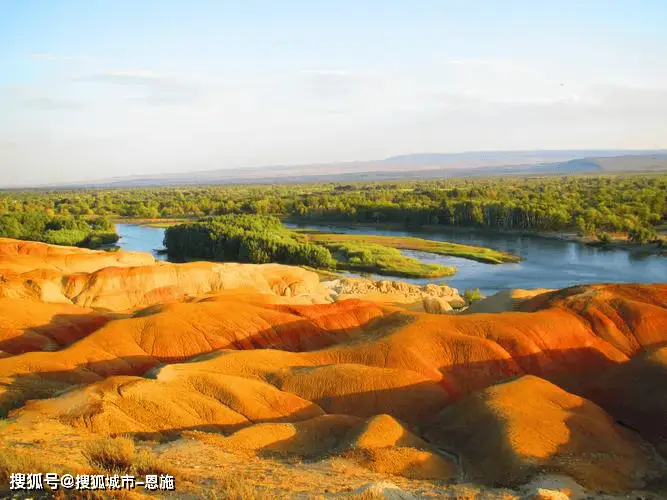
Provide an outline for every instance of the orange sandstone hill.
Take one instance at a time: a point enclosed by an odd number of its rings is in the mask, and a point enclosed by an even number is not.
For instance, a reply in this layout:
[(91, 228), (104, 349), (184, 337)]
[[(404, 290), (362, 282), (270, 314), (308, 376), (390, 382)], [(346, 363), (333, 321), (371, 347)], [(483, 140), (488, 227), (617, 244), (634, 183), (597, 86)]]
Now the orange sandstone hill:
[[(157, 455), (177, 459), (179, 452), (203, 460), (204, 455), (241, 469), (264, 459), (278, 468), (287, 459), (318, 463), (335, 458), (360, 477), (390, 477), (415, 491), (443, 496), (454, 485), (472, 481), (481, 487), (518, 487), (543, 474), (569, 476), (588, 491), (625, 492), (647, 488), (660, 494), (667, 472), (667, 397), (663, 391), (667, 375), (667, 285), (593, 285), (512, 295), (488, 302), (490, 313), (430, 314), (386, 300), (337, 300), (312, 272), (290, 266), (201, 263), (178, 264), (158, 263), (145, 254), (96, 252), (0, 239), (0, 394), (0, 452), (19, 445), (28, 454), (71, 468), (101, 467), (86, 450), (96, 441), (125, 435)], [(71, 456), (57, 454), (65, 435)], [(211, 471), (211, 489), (222, 480)], [(328, 485), (331, 494), (346, 481)], [(323, 474), (310, 467), (303, 474)], [(274, 485), (268, 496), (283, 491)]]
[(229, 289), (245, 289), (287, 297), (312, 303), (326, 302), (330, 294), (320, 283), (316, 274), (299, 268), (274, 264), (256, 265), (199, 262), (177, 265), (157, 261), (149, 255), (141, 252), (102, 252), (0, 238), (0, 297), (36, 299), (43, 302), (71, 304), (111, 311), (127, 311), (155, 304), (181, 300)]

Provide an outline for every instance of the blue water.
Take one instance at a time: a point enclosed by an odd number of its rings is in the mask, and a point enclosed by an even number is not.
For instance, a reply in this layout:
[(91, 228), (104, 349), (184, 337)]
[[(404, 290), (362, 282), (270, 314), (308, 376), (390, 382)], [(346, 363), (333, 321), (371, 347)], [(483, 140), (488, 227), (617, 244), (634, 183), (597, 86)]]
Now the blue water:
[[(461, 258), (441, 256), (422, 252), (404, 251), (404, 253), (425, 262), (456, 266), (457, 272), (454, 277), (439, 279), (420, 279), (390, 278), (371, 274), (374, 279), (392, 279), (414, 283), (442, 283), (463, 290), (467, 288), (478, 288), (487, 295), (505, 289), (563, 288), (577, 284), (615, 282), (667, 283), (667, 258), (655, 255), (642, 255), (624, 250), (591, 247), (578, 243), (526, 236), (470, 233), (447, 231), (438, 234), (349, 227), (345, 228), (305, 224), (285, 224), (289, 227), (298, 227), (350, 234), (367, 234), (397, 236), (415, 236), (427, 239), (477, 245), (510, 252), (523, 257), (523, 262), (496, 265), (482, 263)], [(166, 259), (165, 255), (158, 255), (153, 251), (163, 248), (164, 229), (117, 223), (116, 228), (121, 238), (118, 244), (122, 249), (152, 252), (157, 258)]]
[[(366, 234), (396, 236), (414, 236), (426, 239), (476, 245), (497, 249), (519, 255), (523, 260), (519, 263), (511, 263), (495, 265), (482, 263), (465, 259), (412, 251), (403, 251), (403, 253), (429, 263), (455, 266), (458, 270), (455, 276), (442, 279), (400, 279), (412, 283), (445, 283), (462, 291), (467, 288), (479, 288), (483, 293), (488, 294), (507, 289), (562, 288), (578, 284), (595, 283), (629, 283), (633, 282), (650, 283), (667, 283), (667, 258), (656, 255), (642, 255), (624, 250), (593, 247), (579, 243), (527, 236), (472, 233), (451, 230), (438, 233), (426, 233), (350, 227), (338, 227), (303, 224), (286, 224), (290, 227), (298, 227), (350, 234)], [(372, 276), (377, 279), (387, 279), (377, 276)]]
[(166, 254), (158, 254), (157, 251), (164, 248), (163, 242), (164, 234), (164, 229), (130, 224), (116, 224), (116, 230), (120, 238), (117, 244), (121, 249), (129, 251), (139, 251), (152, 253), (156, 259), (163, 260), (167, 260)]

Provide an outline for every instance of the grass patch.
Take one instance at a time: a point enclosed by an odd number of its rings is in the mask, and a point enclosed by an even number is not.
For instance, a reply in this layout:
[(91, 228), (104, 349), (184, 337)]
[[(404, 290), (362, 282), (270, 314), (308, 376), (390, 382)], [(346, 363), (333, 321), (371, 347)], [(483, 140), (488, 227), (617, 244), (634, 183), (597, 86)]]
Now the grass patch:
[(144, 476), (148, 474), (166, 474), (175, 475), (169, 466), (145, 450), (137, 451), (132, 439), (121, 437), (116, 438), (108, 438), (90, 442), (83, 449), (83, 454), (90, 465), (112, 474), (132, 474), (136, 476)]
[(142, 224), (143, 225), (147, 227), (156, 228), (167, 228), (178, 224), (182, 222), (183, 221), (173, 221), (169, 222), (157, 222)]
[(206, 491), (202, 498), (218, 500), (268, 500), (277, 498), (277, 495), (270, 495), (263, 490), (249, 483), (244, 477), (237, 474), (226, 474), (216, 485), (216, 491)]
[(321, 281), (326, 281), (338, 279), (342, 277), (335, 272), (323, 269), (320, 269), (307, 266), (300, 266), (309, 271), (314, 272), (318, 275)]
[(337, 244), (360, 243), (380, 245), (388, 248), (419, 251), (442, 255), (459, 257), (486, 263), (495, 264), (520, 261), (520, 257), (504, 252), (484, 247), (429, 240), (415, 237), (386, 236), (374, 235), (325, 233), (312, 230), (295, 230), (305, 236), (308, 240), (326, 245), (331, 244)]
[(3, 448), (0, 452), (0, 485), (10, 485), (11, 474), (16, 473), (43, 473), (51, 472), (52, 467), (48, 464), (43, 463), (30, 454)]
[(436, 278), (454, 275), (456, 271), (454, 267), (423, 263), (417, 260), (402, 254), (399, 250), (378, 244), (364, 243), (357, 241), (342, 242), (332, 241), (317, 241), (329, 249), (337, 262), (337, 268), (346, 270), (412, 278)]
[(128, 473), (132, 467), (136, 452), (134, 444), (131, 440), (124, 438), (111, 438), (90, 442), (83, 450), (84, 457), (87, 459), (90, 465), (112, 473)]

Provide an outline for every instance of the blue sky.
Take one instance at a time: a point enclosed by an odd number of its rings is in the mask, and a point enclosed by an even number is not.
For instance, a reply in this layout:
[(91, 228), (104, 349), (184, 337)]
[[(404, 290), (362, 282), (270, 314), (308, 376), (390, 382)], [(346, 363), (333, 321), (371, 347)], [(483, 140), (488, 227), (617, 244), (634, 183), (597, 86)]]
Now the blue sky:
[(0, 186), (104, 178), (108, 176), (377, 158), (412, 152), (576, 148), (665, 148), (667, 142), (667, 1), (621, 1), (448, 1), (404, 0), (272, 1), (0, 0)]

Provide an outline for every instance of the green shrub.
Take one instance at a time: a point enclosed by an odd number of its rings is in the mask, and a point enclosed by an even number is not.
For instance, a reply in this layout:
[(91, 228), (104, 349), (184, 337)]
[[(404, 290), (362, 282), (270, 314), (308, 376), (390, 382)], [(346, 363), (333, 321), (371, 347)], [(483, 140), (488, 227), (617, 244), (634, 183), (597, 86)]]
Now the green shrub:
[(658, 237), (657, 232), (651, 227), (647, 227), (641, 226), (628, 231), (628, 238), (631, 242), (635, 243), (642, 244), (648, 243), (657, 239)]
[(484, 296), (481, 292), (479, 288), (476, 288), (472, 290), (468, 289), (465, 289), (463, 296), (466, 301), (466, 302), (471, 303), (481, 299), (485, 297)]
[(109, 232), (95, 231), (97, 232), (90, 233), (84, 241), (82, 246), (89, 248), (99, 248), (105, 245), (110, 245), (115, 243), (119, 240), (119, 236), (114, 232)]
[(597, 234), (597, 238), (600, 243), (605, 244), (610, 244), (612, 240), (610, 235), (606, 232), (602, 232)]
[(83, 230), (75, 229), (61, 229), (59, 230), (47, 230), (44, 234), (43, 241), (50, 244), (69, 246), (81, 246), (88, 237), (89, 233)]

